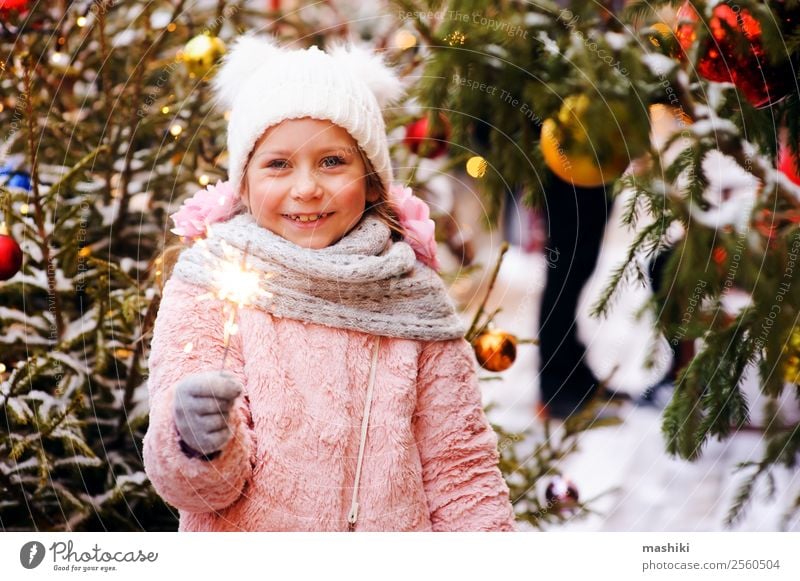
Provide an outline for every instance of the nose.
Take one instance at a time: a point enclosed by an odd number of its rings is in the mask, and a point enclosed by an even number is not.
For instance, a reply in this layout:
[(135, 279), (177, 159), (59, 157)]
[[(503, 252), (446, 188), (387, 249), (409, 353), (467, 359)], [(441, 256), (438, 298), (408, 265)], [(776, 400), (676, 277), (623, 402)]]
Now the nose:
[(321, 196), (321, 189), (316, 176), (313, 170), (299, 170), (296, 174), (296, 178), (292, 185), (291, 193), (292, 197), (298, 200), (306, 200)]

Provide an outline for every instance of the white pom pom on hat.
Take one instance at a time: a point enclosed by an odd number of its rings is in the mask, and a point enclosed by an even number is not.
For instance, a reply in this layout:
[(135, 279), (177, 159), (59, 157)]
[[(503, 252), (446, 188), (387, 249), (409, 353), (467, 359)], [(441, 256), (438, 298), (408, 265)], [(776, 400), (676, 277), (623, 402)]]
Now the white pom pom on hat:
[(281, 50), (272, 39), (247, 34), (237, 38), (232, 48), (223, 59), (222, 63), (213, 79), (212, 84), (221, 106), (228, 109), (232, 108), (236, 95), (245, 81), (260, 68), (274, 59), (279, 57)]
[(328, 120), (348, 131), (364, 152), (387, 190), (393, 178), (382, 109), (400, 98), (404, 91), (401, 81), (380, 56), (358, 46), (338, 44), (325, 53), (315, 46), (305, 49), (282, 48), (269, 36), (244, 35), (237, 40), (224, 59), (213, 81), (213, 86), (220, 105), (230, 111), (228, 126), (229, 179), (236, 189), (240, 188), (246, 162), (260, 136), (269, 128), (285, 120), (307, 117)]
[(400, 80), (392, 69), (387, 66), (381, 56), (365, 48), (336, 42), (332, 47), (329, 52), (332, 57), (343, 66), (349, 68), (354, 75), (360, 76), (374, 94), (379, 104), (382, 108), (388, 107), (399, 99), (404, 94), (404, 89)]

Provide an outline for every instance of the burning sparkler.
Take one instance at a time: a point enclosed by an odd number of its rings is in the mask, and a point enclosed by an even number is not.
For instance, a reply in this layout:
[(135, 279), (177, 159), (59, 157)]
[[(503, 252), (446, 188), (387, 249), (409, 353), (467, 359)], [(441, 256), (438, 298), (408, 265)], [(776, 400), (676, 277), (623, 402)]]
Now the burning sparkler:
[[(223, 312), (227, 316), (224, 328), (224, 350), (221, 370), (224, 370), (232, 336), (238, 334), (238, 327), (237, 318), (239, 309), (250, 304), (259, 296), (271, 297), (271, 293), (261, 288), (262, 274), (249, 268), (247, 264), (247, 258), (249, 250), (249, 242), (246, 246), (241, 256), (241, 261), (237, 260), (238, 251), (221, 240), (223, 251), (225, 258), (220, 267), (214, 274), (216, 293), (211, 292), (200, 296), (200, 300), (215, 298), (224, 301)], [(204, 240), (197, 244), (204, 244)]]

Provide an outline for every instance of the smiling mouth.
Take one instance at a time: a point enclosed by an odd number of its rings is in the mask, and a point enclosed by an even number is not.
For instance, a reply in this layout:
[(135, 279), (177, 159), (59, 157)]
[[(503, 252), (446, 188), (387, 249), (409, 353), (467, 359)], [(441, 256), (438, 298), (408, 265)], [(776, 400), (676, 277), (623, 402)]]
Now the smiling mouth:
[(282, 216), (288, 219), (292, 220), (296, 222), (307, 223), (311, 223), (316, 222), (325, 218), (332, 215), (332, 211), (331, 213), (313, 214), (283, 214)]

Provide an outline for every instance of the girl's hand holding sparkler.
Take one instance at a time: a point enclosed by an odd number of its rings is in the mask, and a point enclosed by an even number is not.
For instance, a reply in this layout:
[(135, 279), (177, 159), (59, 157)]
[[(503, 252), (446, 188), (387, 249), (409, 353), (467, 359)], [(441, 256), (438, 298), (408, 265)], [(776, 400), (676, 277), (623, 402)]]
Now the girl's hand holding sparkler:
[(231, 438), (231, 431), (228, 422), (230, 411), (236, 398), (243, 392), (243, 386), (233, 373), (225, 370), (225, 364), (229, 351), (232, 336), (237, 333), (238, 327), (236, 320), (239, 308), (248, 304), (257, 296), (268, 294), (260, 288), (260, 278), (258, 274), (249, 270), (247, 266), (248, 244), (237, 261), (237, 251), (226, 245), (222, 246), (227, 259), (222, 262), (216, 276), (216, 292), (203, 295), (200, 300), (223, 300), (223, 310), (227, 318), (224, 328), (224, 350), (220, 371), (210, 371), (189, 375), (176, 385), (173, 411), (176, 425), (183, 445), (189, 447), (183, 451), (192, 457), (196, 454), (209, 460), (211, 455), (223, 448)]
[(222, 449), (231, 437), (231, 431), (227, 421), (235, 400), (242, 392), (243, 386), (233, 373), (226, 371), (211, 371), (189, 375), (176, 385), (173, 406), (174, 419), (181, 439), (192, 450), (206, 456)]

